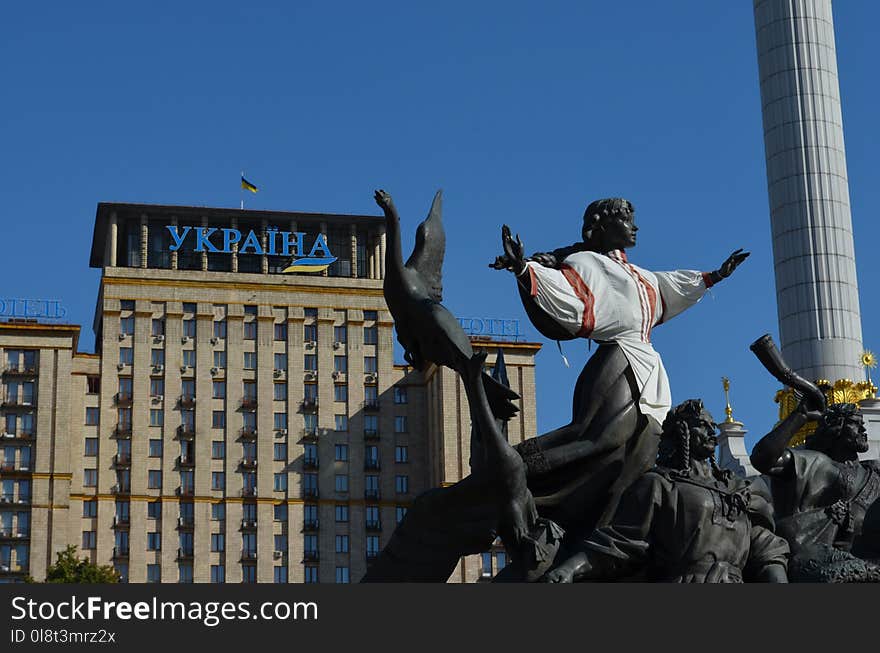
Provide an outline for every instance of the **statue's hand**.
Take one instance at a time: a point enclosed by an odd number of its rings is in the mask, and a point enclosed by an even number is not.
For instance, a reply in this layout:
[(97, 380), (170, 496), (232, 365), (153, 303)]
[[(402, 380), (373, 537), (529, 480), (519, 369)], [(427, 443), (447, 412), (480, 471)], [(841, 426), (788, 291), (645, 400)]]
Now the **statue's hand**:
[(811, 398), (809, 395), (804, 395), (796, 407), (795, 410), (804, 416), (807, 421), (817, 421), (821, 420), (823, 413), (822, 407), (816, 407), (812, 405)]
[(375, 191), (374, 198), (378, 206), (384, 211), (389, 211), (393, 209), (394, 205), (391, 196), (385, 190), (380, 189)]
[(496, 257), (495, 261), (488, 266), (497, 269), (505, 269), (510, 270), (519, 275), (525, 269), (524, 252), (524, 248), (518, 234), (514, 240), (511, 234), (510, 228), (506, 225), (502, 225), (502, 244), (504, 251), (504, 255)]
[(572, 583), (574, 574), (573, 569), (564, 564), (549, 571), (543, 576), (540, 578), (539, 582), (546, 583)]
[(722, 278), (728, 278), (733, 272), (750, 254), (742, 249), (738, 249), (731, 254), (724, 262), (718, 270), (718, 275)]
[(553, 253), (547, 252), (538, 252), (530, 256), (529, 260), (536, 262), (545, 267), (558, 269), (559, 261)]

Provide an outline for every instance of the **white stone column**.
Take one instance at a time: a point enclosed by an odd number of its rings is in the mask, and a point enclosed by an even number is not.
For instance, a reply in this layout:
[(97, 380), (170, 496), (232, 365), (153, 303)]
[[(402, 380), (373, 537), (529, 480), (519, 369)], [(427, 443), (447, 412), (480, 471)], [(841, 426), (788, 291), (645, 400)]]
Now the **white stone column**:
[(109, 250), (105, 259), (105, 265), (109, 265), (111, 267), (115, 267), (117, 264), (118, 240), (118, 220), (116, 212), (112, 212), (110, 218), (110, 223), (109, 242), (108, 246)]
[(865, 380), (859, 360), (862, 349), (862, 338), (834, 35), (831, 0), (754, 0), (754, 9), (778, 308), (780, 340), (783, 357), (795, 370), (810, 380)]

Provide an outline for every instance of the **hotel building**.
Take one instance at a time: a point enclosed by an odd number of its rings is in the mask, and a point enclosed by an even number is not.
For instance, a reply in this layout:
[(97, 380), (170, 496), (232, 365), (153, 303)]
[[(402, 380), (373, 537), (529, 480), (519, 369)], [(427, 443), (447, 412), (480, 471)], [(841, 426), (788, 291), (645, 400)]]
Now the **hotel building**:
[[(57, 553), (71, 543), (95, 564), (112, 564), (129, 582), (355, 582), (363, 575), (371, 558), (379, 553), (414, 497), (427, 488), (455, 482), (467, 474), (470, 424), (461, 381), (450, 370), (431, 368), (423, 374), (393, 362), (393, 324), (382, 294), (385, 242), (383, 217), (101, 203), (97, 209), (90, 264), (102, 270), (94, 323), (96, 354), (78, 351), (79, 326), (28, 320), (0, 321), (0, 360), (2, 364), (2, 460), (0, 470), (0, 581), (44, 578)], [(503, 349), (511, 387), (521, 395), (520, 412), (508, 425), (513, 444), (535, 434), (534, 369), (535, 343), (480, 341), (493, 358)], [(504, 564), (501, 550), (463, 560), (452, 581), (474, 581)], [(321, 272), (282, 274), (293, 260), (318, 253), (336, 259)]]

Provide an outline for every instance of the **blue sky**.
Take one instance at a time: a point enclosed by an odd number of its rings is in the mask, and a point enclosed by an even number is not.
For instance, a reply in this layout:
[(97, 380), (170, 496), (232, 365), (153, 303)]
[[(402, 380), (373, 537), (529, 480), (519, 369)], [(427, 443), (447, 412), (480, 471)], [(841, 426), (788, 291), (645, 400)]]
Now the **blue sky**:
[[(748, 351), (748, 344), (763, 332), (777, 333), (752, 2), (607, 2), (298, 2), (17, 3), (5, 9), (0, 34), (3, 79), (0, 108), (0, 175), (4, 247), (2, 295), (60, 298), (84, 330), (83, 347), (92, 350), (91, 325), (100, 272), (87, 267), (96, 204), (101, 200), (234, 207), (239, 201), (238, 175), (241, 168), (262, 191), (247, 198), (249, 208), (377, 214), (371, 192), (380, 187), (392, 192), (411, 235), (437, 188), (444, 188), (448, 247), (445, 271), (446, 305), (460, 315), (525, 319), (511, 277), (485, 267), (498, 251), (500, 224), (509, 223), (533, 252), (575, 241), (585, 204), (599, 197), (623, 195), (635, 203), (641, 234), (629, 260), (651, 269), (713, 269), (737, 246), (754, 253), (741, 270), (692, 310), (656, 331), (654, 341), (668, 368), (675, 401), (701, 395), (719, 420), (723, 417), (722, 374), (731, 377), (734, 412), (756, 438), (775, 422), (775, 383)], [(866, 347), (880, 348), (873, 289), (875, 266), (878, 143), (875, 27), (880, 21), (879, 3), (836, 3), (838, 58)], [(571, 387), (587, 355), (585, 342), (564, 345), (573, 368), (565, 369), (552, 342), (537, 358), (539, 430), (546, 430), (569, 421)]]

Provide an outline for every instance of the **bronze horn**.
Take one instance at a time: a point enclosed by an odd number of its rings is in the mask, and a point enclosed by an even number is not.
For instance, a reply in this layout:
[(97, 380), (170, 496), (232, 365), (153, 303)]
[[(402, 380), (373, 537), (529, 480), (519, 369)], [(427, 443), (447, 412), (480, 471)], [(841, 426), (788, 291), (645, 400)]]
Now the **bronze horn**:
[(826, 399), (824, 393), (814, 384), (797, 374), (787, 365), (769, 333), (759, 338), (750, 345), (751, 350), (766, 369), (781, 383), (799, 392), (807, 398), (810, 408), (814, 410), (824, 410), (826, 406)]

